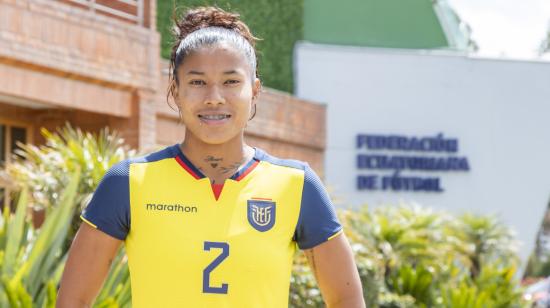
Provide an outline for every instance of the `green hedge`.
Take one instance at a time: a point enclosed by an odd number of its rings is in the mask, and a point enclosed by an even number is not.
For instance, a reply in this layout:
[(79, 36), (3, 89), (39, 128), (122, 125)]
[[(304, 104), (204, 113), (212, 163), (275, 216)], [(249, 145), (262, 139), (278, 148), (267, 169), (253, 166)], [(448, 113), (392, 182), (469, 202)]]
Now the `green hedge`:
[(227, 10), (238, 12), (241, 16), (244, 22), (248, 24), (255, 36), (263, 39), (257, 43), (259, 62), (259, 74), (265, 86), (288, 92), (293, 92), (293, 79), (292, 64), (293, 48), (296, 41), (303, 38), (303, 0), (279, 0), (275, 1), (261, 0), (218, 1), (214, 0), (174, 0), (170, 1), (158, 1), (157, 20), (157, 27), (161, 35), (161, 56), (169, 60), (172, 40), (171, 33), (173, 11), (176, 6), (180, 13), (187, 7), (192, 7), (204, 5), (214, 5)]

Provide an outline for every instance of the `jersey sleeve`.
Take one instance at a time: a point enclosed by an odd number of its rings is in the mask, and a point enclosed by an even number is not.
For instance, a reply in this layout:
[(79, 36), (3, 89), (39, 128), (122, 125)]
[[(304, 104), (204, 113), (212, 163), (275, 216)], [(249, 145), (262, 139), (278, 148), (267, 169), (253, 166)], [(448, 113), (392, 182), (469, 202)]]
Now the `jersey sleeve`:
[(327, 192), (319, 178), (308, 165), (305, 169), (304, 184), (299, 217), (295, 232), (294, 238), (300, 249), (310, 249), (330, 239), (338, 234), (342, 231), (342, 227), (337, 218), (334, 207)]
[(115, 165), (107, 172), (94, 193), (90, 202), (81, 214), (81, 218), (87, 223), (93, 227), (98, 229), (107, 234), (120, 240), (125, 240), (130, 228), (129, 180), (129, 165), (128, 161), (124, 161)]

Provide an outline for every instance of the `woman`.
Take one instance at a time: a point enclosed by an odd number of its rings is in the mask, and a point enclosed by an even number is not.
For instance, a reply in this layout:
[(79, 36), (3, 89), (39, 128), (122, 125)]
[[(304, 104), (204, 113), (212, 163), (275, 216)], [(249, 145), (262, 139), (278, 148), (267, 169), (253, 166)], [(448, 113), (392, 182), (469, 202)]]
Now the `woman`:
[(296, 244), (305, 251), (328, 307), (363, 307), (362, 289), (351, 251), (327, 194), (320, 181), (308, 165), (302, 162), (279, 159), (246, 145), (243, 138), (246, 124), (254, 115), (261, 84), (256, 74), (255, 38), (237, 15), (215, 8), (207, 7), (190, 10), (177, 24), (178, 31), (171, 58), (171, 83), (169, 94), (174, 100), (187, 131), (183, 142), (142, 158), (124, 161), (114, 166), (104, 177), (82, 217), (84, 221), (72, 245), (59, 291), (58, 307), (90, 307), (100, 288), (118, 248), (125, 241), (131, 276), (133, 307), (287, 307), (291, 266)]

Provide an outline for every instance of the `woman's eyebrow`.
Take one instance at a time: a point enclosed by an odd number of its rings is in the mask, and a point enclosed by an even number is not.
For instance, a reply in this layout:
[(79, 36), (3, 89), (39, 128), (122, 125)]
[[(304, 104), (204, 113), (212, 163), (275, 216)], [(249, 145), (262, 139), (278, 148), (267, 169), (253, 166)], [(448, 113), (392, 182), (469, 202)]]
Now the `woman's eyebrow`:
[(227, 75), (231, 74), (240, 74), (240, 72), (234, 69), (233, 70), (229, 70), (222, 73)]
[(187, 74), (196, 75), (203, 75), (206, 73), (202, 72), (193, 70), (189, 71), (188, 70)]
[[(226, 75), (235, 74), (239, 74), (241, 73), (237, 70), (233, 69), (231, 70), (229, 70), (222, 73)], [(194, 75), (205, 75), (205, 73), (200, 71), (190, 70), (192, 71), (188, 71), (187, 74)]]

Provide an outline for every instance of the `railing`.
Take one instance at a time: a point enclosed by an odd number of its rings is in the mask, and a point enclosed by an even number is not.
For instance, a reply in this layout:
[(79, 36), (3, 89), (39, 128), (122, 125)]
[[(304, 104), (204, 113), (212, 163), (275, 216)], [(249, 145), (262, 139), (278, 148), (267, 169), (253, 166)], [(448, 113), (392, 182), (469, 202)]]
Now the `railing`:
[(60, 0), (60, 1), (88, 9), (93, 12), (98, 12), (96, 13), (112, 16), (142, 26), (144, 25), (144, 0)]

